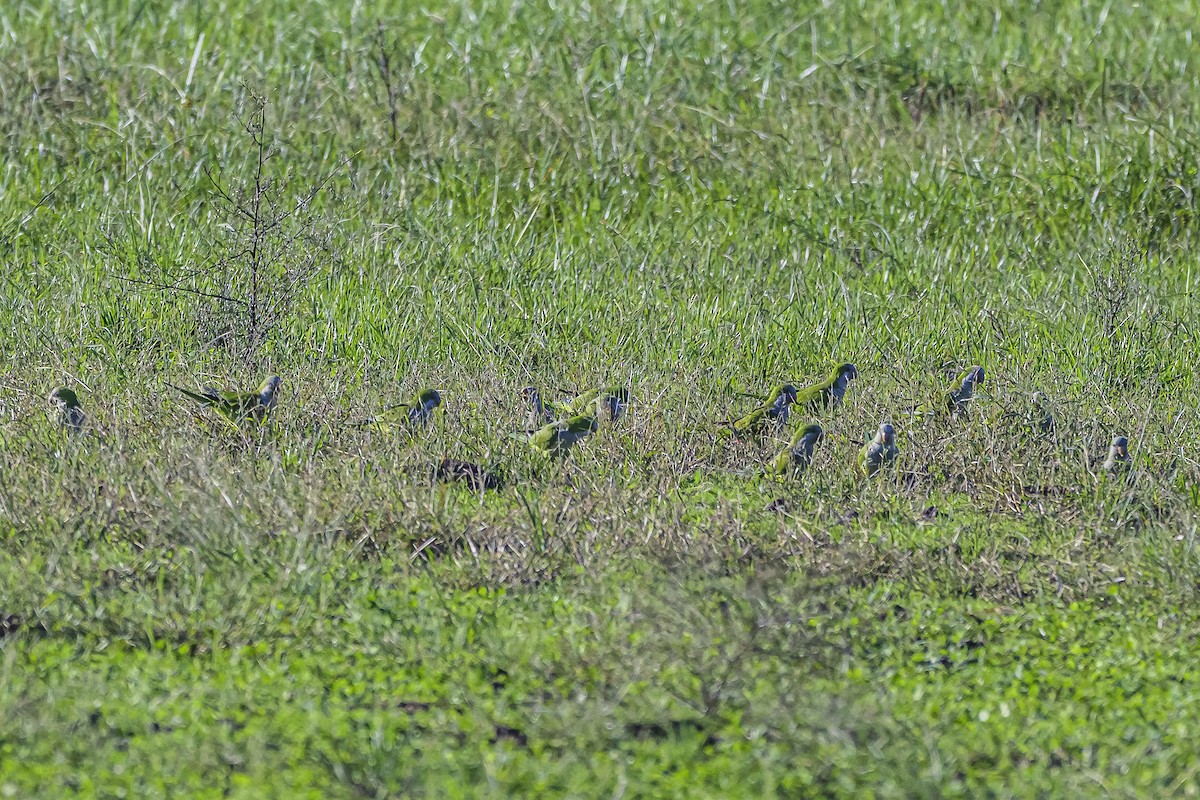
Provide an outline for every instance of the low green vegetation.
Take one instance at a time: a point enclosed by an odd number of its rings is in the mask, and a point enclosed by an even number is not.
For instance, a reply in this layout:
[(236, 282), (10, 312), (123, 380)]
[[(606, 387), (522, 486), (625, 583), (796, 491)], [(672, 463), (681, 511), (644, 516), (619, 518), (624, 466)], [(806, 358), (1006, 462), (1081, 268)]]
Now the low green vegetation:
[[(1197, 268), (1200, 98), (1191, 3), (880, 3), (668, 2), (190, 3), (16, 2), (0, 14), (0, 795), (14, 797), (1194, 797), (1200, 674), (1190, 650), (1200, 632)], [(597, 386), (629, 390), (620, 413), (571, 409), (588, 433), (550, 457), (530, 446), (529, 386), (556, 405)], [(744, 437), (729, 430), (785, 383), (804, 391), (844, 361), (858, 369), (841, 404), (797, 403), (787, 422)], [(206, 386), (246, 392), (278, 373), (275, 409), (238, 394), (224, 417), (205, 407)], [(899, 452), (866, 479), (862, 451), (887, 421)], [(987, 373), (954, 415), (947, 395), (976, 364)], [(810, 423), (823, 430), (793, 461), (785, 450)], [(1117, 435), (1127, 436), (1130, 462), (1103, 466)]]

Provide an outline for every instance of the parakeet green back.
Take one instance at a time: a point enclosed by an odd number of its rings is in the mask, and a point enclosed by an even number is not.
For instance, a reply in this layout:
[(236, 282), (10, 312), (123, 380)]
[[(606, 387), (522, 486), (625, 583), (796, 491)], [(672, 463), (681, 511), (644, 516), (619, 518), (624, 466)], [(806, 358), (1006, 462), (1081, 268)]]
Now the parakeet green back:
[(730, 427), (733, 435), (739, 438), (763, 435), (769, 431), (781, 429), (786, 424), (790, 414), (790, 406), (794, 403), (796, 396), (796, 388), (790, 384), (783, 384), (772, 390), (767, 401), (749, 413), (733, 422)]
[(810, 424), (796, 432), (787, 448), (776, 455), (771, 466), (772, 473), (778, 476), (783, 476), (800, 473), (806, 470), (810, 464), (816, 444), (824, 438), (824, 432), (819, 424)]
[(278, 392), (281, 380), (278, 376), (274, 375), (265, 378), (256, 391), (242, 392), (216, 389), (207, 387), (199, 393), (176, 386), (170, 385), (186, 397), (199, 405), (213, 409), (227, 421), (236, 426), (248, 419), (260, 422), (264, 421), (277, 404)]
[(596, 431), (598, 426), (596, 416), (592, 414), (581, 414), (566, 420), (550, 423), (532, 434), (529, 440), (531, 447), (543, 453), (565, 456), (574, 445)]
[(442, 404), (441, 393), (434, 389), (426, 389), (421, 391), (408, 402), (399, 404), (383, 410), (373, 417), (356, 423), (355, 426), (386, 434), (391, 434), (401, 431), (414, 431), (425, 428), (433, 418), (435, 412)]
[(82, 432), (86, 418), (75, 391), (65, 387), (60, 387), (51, 392), (48, 398), (49, 404), (59, 412), (60, 424), (70, 432), (77, 434)]
[(858, 377), (857, 367), (847, 361), (836, 366), (822, 381), (797, 391), (795, 402), (796, 407), (811, 412), (815, 412), (837, 407), (843, 400), (850, 382)]

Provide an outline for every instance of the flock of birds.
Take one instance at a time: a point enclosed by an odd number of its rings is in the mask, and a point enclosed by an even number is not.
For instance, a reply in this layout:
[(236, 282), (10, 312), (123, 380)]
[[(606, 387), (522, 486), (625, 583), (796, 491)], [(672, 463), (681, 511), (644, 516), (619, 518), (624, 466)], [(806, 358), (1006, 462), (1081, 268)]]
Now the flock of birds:
[[(573, 447), (598, 430), (601, 422), (612, 424), (624, 415), (631, 395), (625, 387), (594, 388), (561, 403), (546, 402), (535, 387), (526, 387), (521, 393), (529, 408), (529, 429), (523, 432), (531, 448), (548, 456), (565, 457)], [(815, 416), (839, 407), (858, 371), (853, 363), (840, 363), (820, 382), (800, 389), (789, 383), (776, 386), (749, 414), (722, 424), (723, 435), (745, 440), (780, 434), (795, 412)], [(186, 399), (217, 414), (222, 421), (240, 432), (247, 423), (263, 424), (277, 404), (281, 379), (273, 374), (254, 391), (230, 391), (206, 387), (197, 392), (171, 385)], [(442, 403), (441, 394), (433, 388), (420, 391), (411, 401), (391, 407), (375, 417), (355, 423), (358, 427), (389, 433), (401, 430), (416, 430), (427, 426)], [(768, 473), (782, 477), (804, 473), (825, 433), (820, 424), (810, 423), (796, 430), (785, 449), (777, 453), (767, 466)], [(884, 420), (875, 435), (858, 453), (857, 467), (864, 476), (871, 477), (893, 464), (899, 454), (894, 425)], [(953, 417), (964, 414), (986, 376), (982, 366), (973, 366), (959, 376), (943, 394), (943, 411)], [(498, 488), (501, 478), (476, 464), (447, 457), (435, 471), (440, 479), (465, 481), (479, 488)], [(49, 394), (49, 404), (58, 412), (61, 425), (73, 434), (83, 433), (87, 419), (75, 390), (62, 386)], [(1106, 473), (1124, 472), (1131, 464), (1126, 435), (1113, 436), (1103, 468)], [(1044, 394), (1037, 392), (1032, 401), (1043, 415), (1038, 425), (1045, 433), (1053, 429), (1054, 421)], [(917, 413), (930, 413), (939, 409), (920, 406)]]

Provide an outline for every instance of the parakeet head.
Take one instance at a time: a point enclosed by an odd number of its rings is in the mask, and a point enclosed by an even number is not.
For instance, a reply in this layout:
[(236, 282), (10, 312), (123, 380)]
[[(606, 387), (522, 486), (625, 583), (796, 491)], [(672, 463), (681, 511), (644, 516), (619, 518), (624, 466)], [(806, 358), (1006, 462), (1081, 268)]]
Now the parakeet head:
[(440, 406), (442, 401), (440, 393), (434, 389), (427, 389), (420, 392), (418, 399), (419, 403), (423, 406), (431, 409)]
[(893, 426), (889, 423), (884, 422), (880, 427), (876, 439), (882, 444), (888, 446), (893, 445), (895, 440), (895, 434)]
[(63, 386), (52, 391), (48, 397), (48, 402), (53, 406), (63, 409), (75, 408), (79, 406), (79, 402), (76, 393), (70, 389)]
[(856, 366), (852, 363), (847, 362), (839, 364), (836, 370), (837, 378), (841, 380), (855, 380), (858, 375)]
[(816, 442), (823, 438), (825, 434), (821, 426), (814, 423), (806, 426), (801, 432), (801, 438), (809, 438), (813, 441)]
[(620, 387), (610, 390), (601, 400), (601, 404), (605, 413), (607, 413), (609, 419), (615, 421), (623, 415), (624, 409), (629, 400), (629, 393), (627, 389)]
[(281, 383), (281, 378), (277, 375), (273, 375), (266, 378), (259, 387), (258, 392), (263, 398), (273, 398), (277, 391)]

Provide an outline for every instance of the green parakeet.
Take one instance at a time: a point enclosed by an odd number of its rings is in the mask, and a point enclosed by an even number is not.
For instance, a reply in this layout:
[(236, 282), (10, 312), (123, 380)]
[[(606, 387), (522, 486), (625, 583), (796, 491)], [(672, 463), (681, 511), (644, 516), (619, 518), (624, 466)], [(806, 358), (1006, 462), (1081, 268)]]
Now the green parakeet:
[(772, 463), (772, 473), (777, 476), (784, 476), (805, 471), (811, 462), (812, 455), (816, 444), (824, 438), (824, 432), (819, 424), (810, 424), (796, 432), (791, 441), (788, 448), (777, 454)]
[(594, 411), (598, 417), (610, 421), (615, 421), (622, 416), (629, 402), (629, 390), (622, 387), (590, 389), (578, 395), (568, 402), (557, 404), (545, 401), (535, 387), (527, 387), (522, 390), (522, 396), (531, 407), (527, 426), (533, 430), (562, 418), (568, 418)]
[(437, 390), (427, 389), (420, 392), (410, 403), (404, 404), (398, 408), (407, 408), (407, 422), (414, 427), (423, 427), (428, 424), (434, 412), (442, 403), (441, 395)]
[(612, 422), (617, 421), (623, 414), (629, 401), (629, 390), (623, 387), (612, 387), (608, 388), (595, 388), (582, 393), (573, 399), (566, 410), (573, 415), (587, 413), (593, 406), (598, 416)]
[(536, 429), (555, 421), (559, 415), (559, 411), (555, 404), (544, 402), (538, 390), (531, 386), (522, 389), (522, 396), (531, 407), (527, 427), (531, 429)]
[(965, 412), (978, 386), (985, 381), (985, 372), (982, 367), (975, 365), (956, 379), (956, 383), (946, 392), (946, 406), (952, 415), (956, 416)]
[(744, 438), (748, 436), (759, 436), (767, 432), (781, 429), (786, 423), (790, 414), (790, 406), (795, 402), (797, 395), (795, 387), (790, 384), (785, 384), (775, 388), (770, 395), (770, 399), (746, 415), (734, 421), (730, 426), (733, 435), (738, 438)]
[(48, 397), (49, 404), (59, 412), (61, 425), (71, 432), (77, 434), (82, 432), (86, 417), (76, 394), (72, 389), (61, 387), (52, 391)]
[(857, 369), (854, 364), (846, 362), (836, 366), (823, 381), (797, 391), (794, 403), (797, 408), (813, 412), (834, 408), (841, 404), (851, 381), (857, 378)]
[(256, 391), (243, 392), (227, 391), (206, 387), (199, 393), (168, 384), (191, 400), (202, 406), (211, 408), (223, 417), (228, 422), (235, 426), (249, 418), (262, 423), (277, 404), (277, 397), (281, 379), (274, 375), (265, 379)]
[(386, 409), (371, 419), (361, 422), (358, 426), (388, 434), (393, 433), (398, 430), (414, 430), (426, 427), (432, 418), (436, 409), (443, 403), (440, 393), (433, 389), (425, 389), (417, 394), (410, 402), (399, 404)]
[(597, 402), (597, 406), (599, 414), (611, 422), (615, 422), (623, 416), (628, 406), (630, 399), (629, 390), (622, 388), (614, 388), (600, 396)]
[(595, 414), (580, 414), (569, 419), (554, 422), (544, 426), (532, 434), (529, 440), (530, 445), (536, 450), (549, 454), (565, 456), (575, 444), (596, 431), (598, 424)]
[(880, 427), (873, 440), (863, 447), (859, 455), (859, 466), (862, 473), (869, 477), (876, 475), (882, 467), (893, 463), (899, 452), (898, 448), (895, 443), (895, 432), (892, 424), (884, 422)]
[(1117, 435), (1112, 438), (1107, 458), (1103, 464), (1103, 470), (1107, 473), (1114, 475), (1129, 471), (1132, 461), (1128, 451), (1128, 438), (1122, 435)]

